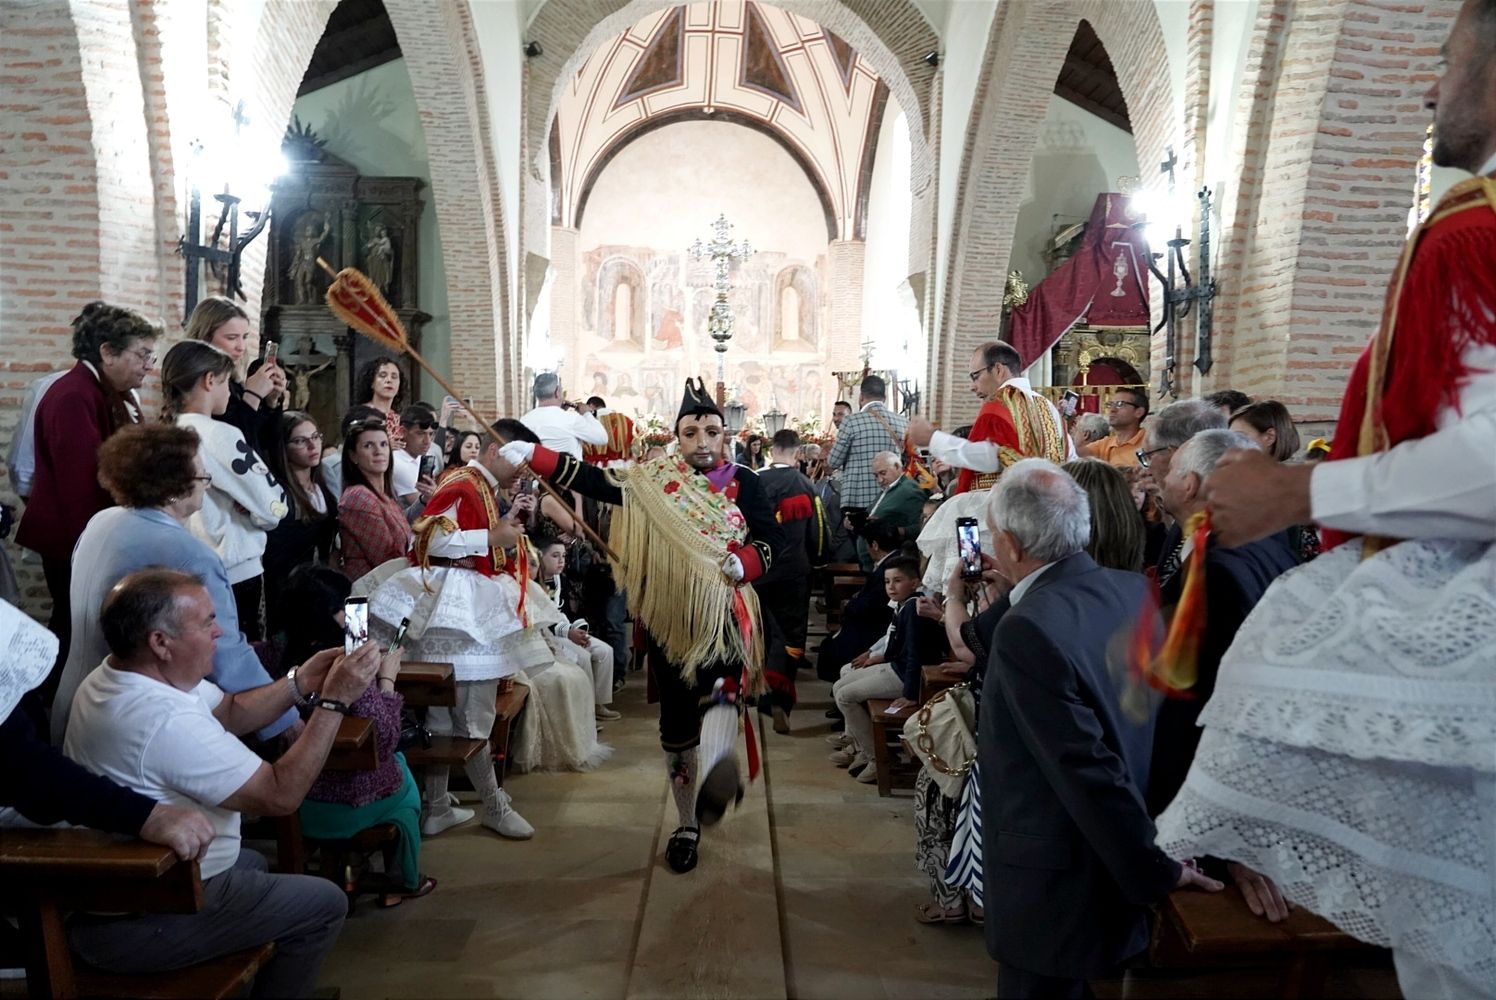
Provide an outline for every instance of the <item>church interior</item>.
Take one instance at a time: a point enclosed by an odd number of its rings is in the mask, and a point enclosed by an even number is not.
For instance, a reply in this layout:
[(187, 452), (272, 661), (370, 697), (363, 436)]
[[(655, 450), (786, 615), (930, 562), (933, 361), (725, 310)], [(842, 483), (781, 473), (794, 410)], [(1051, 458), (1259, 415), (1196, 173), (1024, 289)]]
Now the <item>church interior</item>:
[[(486, 423), (532, 410), (538, 378), (557, 375), (564, 400), (598, 399), (633, 421), (640, 450), (672, 441), (681, 382), (701, 377), (733, 437), (768, 440), (785, 429), (829, 454), (841, 425), (832, 408), (880, 377), (892, 412), (952, 432), (978, 417), (968, 360), (994, 339), (1013, 345), (1032, 390), (1067, 415), (1101, 414), (1139, 389), (1153, 410), (1227, 389), (1285, 405), (1301, 441), (1332, 437), (1349, 371), (1375, 332), (1407, 235), (1467, 173), (1434, 164), (1429, 90), (1461, 0), (426, 0), (2, 0), (0, 21), (0, 448), (14, 453), (33, 382), (73, 366), (75, 317), (94, 300), (131, 309), (162, 331), (152, 358), (166, 359), (201, 300), (225, 295), (248, 317), (243, 365), (272, 351), (289, 380), (284, 403), (316, 423), (331, 454), (343, 415), (368, 399), (361, 371), (390, 352), (325, 304), (337, 270), (355, 267), (378, 289), (408, 336), (403, 401), (459, 402)], [(789, 725), (749, 711), (763, 767), (740, 805), (702, 840), (700, 870), (678, 877), (664, 866), (677, 806), (661, 788), (651, 681), (619, 664), (614, 719), (597, 724), (613, 755), (592, 769), (498, 768), (501, 788), (537, 830), (532, 840), (503, 841), (477, 823), (429, 839), (420, 864), (440, 888), (392, 907), (358, 896), (320, 970), (315, 997), (990, 998), (997, 973), (975, 909), (962, 920), (926, 920), (927, 876), (915, 865), (916, 794), (894, 731), (873, 785), (826, 766), (840, 727), (831, 678), (802, 675)], [(1089, 981), (1096, 997), (1407, 997), (1388, 953), (1299, 908), (1286, 924), (1253, 924), (1243, 908), (1229, 929), (1172, 910), (1159, 916), (1148, 961)], [(2, 542), (21, 612), (44, 624), (54, 608), (42, 560), (12, 534)], [(816, 570), (806, 649), (837, 633), (837, 611), (857, 581)], [(274, 859), (286, 851), (285, 828), (245, 818), (244, 843)], [(0, 996), (88, 996), (32, 973), (28, 984), (0, 980)], [(28, 508), (12, 467), (0, 473), (0, 500), (24, 521)], [(154, 372), (138, 390), (147, 420), (168, 403)], [(515, 729), (540, 724), (534, 704)]]

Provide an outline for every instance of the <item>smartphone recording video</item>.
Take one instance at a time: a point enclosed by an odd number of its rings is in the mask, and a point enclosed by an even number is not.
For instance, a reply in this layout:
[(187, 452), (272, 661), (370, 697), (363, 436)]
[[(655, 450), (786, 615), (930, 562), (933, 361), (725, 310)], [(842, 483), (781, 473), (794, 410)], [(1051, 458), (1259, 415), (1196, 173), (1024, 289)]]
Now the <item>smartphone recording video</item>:
[(968, 579), (981, 578), (983, 566), (978, 523), (975, 518), (964, 517), (957, 520), (957, 536), (958, 552), (962, 568), (962, 576)]
[(368, 611), (368, 598), (350, 598), (345, 601), (344, 610), (345, 653), (350, 654), (369, 639)]

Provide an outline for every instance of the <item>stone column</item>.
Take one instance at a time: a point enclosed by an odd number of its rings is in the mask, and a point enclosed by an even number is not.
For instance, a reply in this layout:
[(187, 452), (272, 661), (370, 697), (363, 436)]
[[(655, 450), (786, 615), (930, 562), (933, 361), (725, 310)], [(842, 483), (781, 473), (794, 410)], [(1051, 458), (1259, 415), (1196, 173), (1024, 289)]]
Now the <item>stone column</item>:
[(550, 299), (550, 337), (553, 347), (565, 357), (565, 370), (562, 374), (564, 385), (578, 388), (591, 385), (590, 373), (582, 372), (583, 359), (577, 347), (580, 305), (578, 230), (570, 227), (551, 226), (551, 267), (555, 270)]
[(861, 366), (862, 321), (865, 243), (861, 240), (838, 240), (829, 243), (827, 253), (827, 271), (828, 287), (825, 292), (828, 305), (827, 316), (828, 334), (826, 339), (828, 372), (854, 369)]

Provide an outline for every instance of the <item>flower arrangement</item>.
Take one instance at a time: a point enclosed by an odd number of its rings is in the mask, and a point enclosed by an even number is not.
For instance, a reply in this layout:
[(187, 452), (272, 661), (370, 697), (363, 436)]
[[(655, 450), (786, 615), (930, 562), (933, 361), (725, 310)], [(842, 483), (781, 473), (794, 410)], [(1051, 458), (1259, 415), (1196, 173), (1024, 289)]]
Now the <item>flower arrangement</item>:
[(674, 442), (674, 436), (670, 427), (663, 418), (653, 414), (641, 416), (638, 422), (640, 429), (636, 434), (636, 446), (640, 456), (654, 447), (668, 448)]

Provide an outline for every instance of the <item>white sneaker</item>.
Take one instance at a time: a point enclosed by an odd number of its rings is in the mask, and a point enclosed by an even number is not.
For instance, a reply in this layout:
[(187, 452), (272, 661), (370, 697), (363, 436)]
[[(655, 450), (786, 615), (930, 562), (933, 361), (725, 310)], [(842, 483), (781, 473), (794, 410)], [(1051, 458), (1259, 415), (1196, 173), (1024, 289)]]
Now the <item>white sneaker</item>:
[(876, 765), (870, 761), (859, 771), (854, 776), (854, 780), (867, 784), (875, 784), (878, 780)]
[(616, 721), (622, 718), (622, 714), (605, 706), (597, 706), (595, 710), (595, 719), (599, 721)]
[(505, 838), (519, 840), (527, 840), (534, 836), (534, 828), (515, 810), (505, 802), (498, 812), (486, 810), (481, 824)]
[(466, 823), (472, 820), (476, 814), (473, 810), (464, 808), (448, 806), (444, 808), (430, 811), (422, 820), (421, 829), (423, 837), (434, 837), (453, 827)]
[(852, 740), (851, 736), (844, 733), (836, 733), (825, 737), (826, 742), (833, 747), (839, 749), (844, 748), (850, 744)]

